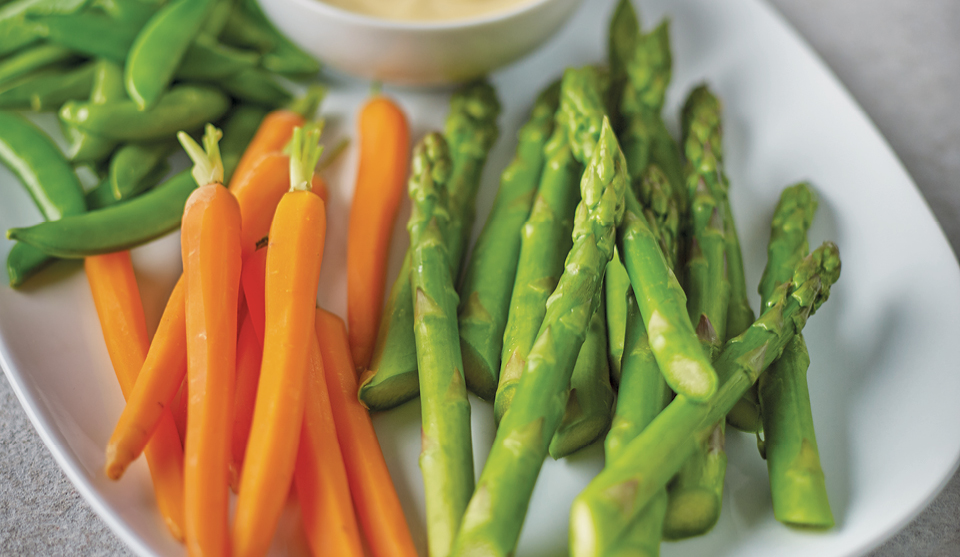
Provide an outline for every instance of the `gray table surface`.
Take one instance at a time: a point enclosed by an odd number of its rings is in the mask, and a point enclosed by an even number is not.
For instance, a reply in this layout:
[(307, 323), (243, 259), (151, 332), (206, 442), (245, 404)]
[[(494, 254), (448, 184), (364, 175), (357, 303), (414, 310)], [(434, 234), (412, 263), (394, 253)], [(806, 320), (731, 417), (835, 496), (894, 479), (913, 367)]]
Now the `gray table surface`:
[[(821, 55), (878, 126), (910, 172), (935, 213), (955, 251), (960, 247), (960, 109), (960, 1), (948, 0), (771, 0)], [(5, 379), (0, 382), (0, 555), (126, 555), (130, 551), (89, 508), (55, 463), (28, 420)], [(960, 474), (956, 475), (938, 497), (907, 527), (871, 554), (875, 557), (909, 556), (932, 557), (960, 555)]]

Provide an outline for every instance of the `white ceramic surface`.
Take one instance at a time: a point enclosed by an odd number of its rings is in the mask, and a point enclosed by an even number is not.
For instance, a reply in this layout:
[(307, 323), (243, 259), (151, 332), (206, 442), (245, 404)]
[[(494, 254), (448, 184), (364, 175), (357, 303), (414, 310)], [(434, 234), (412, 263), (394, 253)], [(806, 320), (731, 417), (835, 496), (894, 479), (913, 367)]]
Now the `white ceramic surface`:
[[(820, 210), (811, 233), (812, 245), (829, 238), (840, 244), (844, 272), (828, 303), (810, 320), (806, 335), (812, 360), (809, 378), (819, 445), (838, 527), (828, 533), (789, 530), (773, 520), (765, 469), (752, 437), (731, 432), (728, 437), (729, 461), (723, 514), (717, 527), (704, 538), (663, 545), (664, 556), (839, 556), (863, 554), (894, 533), (922, 508), (952, 475), (960, 457), (960, 383), (954, 348), (960, 333), (960, 270), (944, 237), (908, 175), (877, 131), (819, 60), (767, 5), (755, 0), (650, 0), (638, 4), (648, 28), (667, 12), (672, 18), (675, 72), (665, 114), (675, 132), (682, 97), (695, 84), (706, 79), (725, 101), (725, 152), (749, 284), (756, 285), (764, 263), (769, 221), (781, 187), (803, 178), (813, 181), (821, 196)], [(120, 483), (109, 482), (102, 473), (103, 449), (122, 406), (86, 283), (77, 265), (65, 264), (21, 292), (0, 287), (0, 361), (27, 413), (60, 465), (98, 514), (140, 555), (178, 555), (183, 551), (170, 540), (156, 511), (142, 459)], [(478, 205), (478, 230), (495, 194), (498, 174), (512, 155), (516, 133), (537, 91), (568, 66), (592, 63), (603, 58), (605, 28), (614, 0), (593, 0), (584, 4), (566, 29), (532, 57), (492, 77), (503, 100), (502, 136), (491, 155)], [(601, 449), (597, 444), (567, 460), (545, 463), (516, 554), (522, 557), (556, 556), (565, 553), (568, 505), (602, 465)], [(374, 418), (381, 442), (420, 549), (425, 548), (422, 485), (416, 459), (419, 449), (419, 407), (416, 401)], [(346, 217), (357, 157), (354, 149), (327, 175), (331, 185), (328, 240), (319, 301), (328, 309), (344, 314)], [(148, 320), (155, 325), (178, 272), (178, 238), (176, 234), (134, 252)], [(328, 142), (354, 131), (356, 111), (368, 92), (365, 83), (334, 83), (324, 111), (330, 118)], [(409, 114), (415, 136), (442, 125), (448, 96), (442, 92), (392, 92)], [(40, 217), (11, 175), (0, 168), (0, 228), (34, 222)], [(474, 444), (478, 472), (494, 435), (490, 405), (473, 399)], [(390, 274), (397, 273), (406, 243), (403, 209), (392, 248)], [(296, 544), (295, 522), (287, 519), (277, 537), (277, 553)]]
[(529, 0), (519, 6), (500, 13), (449, 22), (404, 22), (379, 19), (351, 12), (314, 0), (259, 0), (262, 8), (276, 26), (302, 47), (333, 68), (358, 77), (405, 85), (431, 86), (463, 82), (486, 74), (512, 62), (534, 50), (555, 33), (574, 11), (581, 0)]

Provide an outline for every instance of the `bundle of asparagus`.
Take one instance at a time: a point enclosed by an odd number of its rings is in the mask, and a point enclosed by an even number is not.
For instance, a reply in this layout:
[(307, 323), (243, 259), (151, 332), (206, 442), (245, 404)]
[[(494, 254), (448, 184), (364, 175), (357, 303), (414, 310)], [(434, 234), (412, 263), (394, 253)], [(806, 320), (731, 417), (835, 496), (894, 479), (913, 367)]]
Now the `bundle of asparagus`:
[[(827, 528), (833, 524), (817, 450), (805, 379), (809, 360), (801, 333), (806, 321), (827, 298), (840, 270), (838, 248), (828, 242), (808, 256), (807, 234), (817, 202), (805, 183), (785, 189), (773, 220), (767, 267), (760, 284), (763, 311), (757, 320), (748, 300), (743, 260), (723, 167), (721, 103), (704, 84), (692, 90), (682, 109), (682, 143), (675, 143), (661, 117), (672, 65), (667, 22), (644, 34), (629, 0), (621, 0), (610, 24), (609, 67), (569, 69), (536, 98), (530, 119), (520, 130), (516, 157), (502, 174), (499, 193), (457, 290), (458, 271), (466, 246), (480, 171), (496, 135), (497, 98), (488, 84), (476, 84), (454, 94), (446, 135), (428, 134), (415, 151), (410, 192), (414, 205), (410, 223), (411, 247), (391, 296), (371, 369), (364, 376), (359, 398), (372, 409), (387, 409), (421, 393), (423, 444), (421, 459), (427, 498), (430, 555), (513, 555), (536, 479), (548, 452), (559, 459), (605, 436), (606, 468), (577, 499), (571, 511), (571, 550), (574, 555), (658, 555), (661, 539), (680, 539), (709, 532), (720, 515), (726, 464), (725, 423), (765, 436), (758, 446), (767, 458), (775, 516), (785, 524)], [(474, 488), (467, 389), (493, 403), (499, 430), (486, 463)]]

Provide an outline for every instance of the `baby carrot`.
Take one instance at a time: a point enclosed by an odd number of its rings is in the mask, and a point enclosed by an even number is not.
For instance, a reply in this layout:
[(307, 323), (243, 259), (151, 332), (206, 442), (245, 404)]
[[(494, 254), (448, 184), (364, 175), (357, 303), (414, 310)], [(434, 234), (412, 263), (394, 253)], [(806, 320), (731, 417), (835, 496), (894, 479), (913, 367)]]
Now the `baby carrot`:
[(245, 258), (241, 278), (241, 284), (247, 304), (250, 319), (257, 338), (262, 345), (264, 334), (265, 309), (264, 304), (264, 286), (266, 267), (267, 246), (263, 245)]
[(303, 419), (304, 397), (309, 348), (315, 334), (313, 323), (326, 223), (324, 202), (310, 191), (311, 178), (322, 148), (318, 145), (319, 127), (312, 127), (311, 131), (294, 130), (290, 160), (290, 190), (280, 201), (270, 229), (265, 281), (265, 334), (261, 370), (270, 370), (260, 375), (252, 424), (245, 456), (232, 532), (233, 552), (238, 557), (266, 554), (291, 483)]
[(131, 462), (137, 458), (147, 445), (177, 392), (183, 383), (187, 368), (186, 335), (184, 305), (185, 284), (181, 276), (171, 294), (152, 343), (150, 344), (140, 368), (140, 374), (127, 399), (127, 404), (108, 443), (106, 451), (106, 474), (112, 479), (119, 479)]
[[(124, 398), (130, 395), (146, 355), (149, 344), (142, 304), (128, 250), (116, 253), (86, 258), (84, 265), (110, 357)], [(184, 529), (184, 503), (183, 452), (170, 412), (164, 412), (158, 420), (159, 427), (146, 449), (146, 455), (160, 512), (173, 536), (182, 542)]]
[(369, 364), (379, 326), (385, 286), (386, 265), (391, 235), (401, 200), (404, 194), (409, 150), (409, 128), (404, 114), (398, 106), (386, 97), (376, 96), (363, 107), (359, 117), (360, 159), (355, 191), (351, 208), (347, 244), (347, 301), (350, 345), (354, 363), (364, 368)]
[[(262, 356), (261, 342), (258, 338), (249, 312), (241, 324), (237, 347), (237, 366), (234, 405), (234, 414), (231, 439), (232, 453), (232, 460), (230, 468), (230, 484), (235, 493), (238, 489), (243, 459), (247, 444), (251, 425)], [(246, 273), (246, 267), (241, 273)]]
[[(364, 555), (345, 463), (338, 440), (338, 434), (331, 408), (331, 401), (325, 381), (325, 364), (315, 332), (311, 330), (306, 397), (306, 401), (295, 472), (295, 481), (305, 532), (313, 554), (320, 556), (360, 557)], [(400, 547), (390, 555), (405, 555)]]
[[(173, 415), (174, 421), (181, 440), (181, 445), (185, 444), (186, 436), (186, 431), (187, 409), (189, 401), (188, 386), (185, 374), (186, 365), (184, 365), (184, 376), (180, 387), (171, 404), (171, 411)], [(184, 332), (184, 343), (185, 341), (185, 330)]]
[(195, 163), (193, 174), (200, 186), (187, 200), (182, 221), (181, 238), (184, 271), (189, 398), (185, 452), (185, 493), (186, 535), (188, 550), (191, 555), (230, 555), (228, 492), (228, 474), (237, 338), (237, 316), (241, 262), (239, 205), (231, 193), (221, 185), (222, 167), (217, 143), (220, 131), (208, 124), (202, 149), (183, 131), (177, 136)]
[(303, 127), (309, 118), (313, 116), (326, 93), (326, 88), (317, 86), (309, 88), (306, 94), (292, 103), (285, 109), (276, 110), (269, 113), (262, 121), (257, 131), (237, 165), (230, 183), (230, 189), (234, 192), (236, 183), (247, 179), (245, 175), (250, 172), (262, 156), (282, 150), (287, 144), (295, 127)]
[(345, 325), (339, 317), (322, 309), (317, 309), (315, 326), (322, 354), (325, 379), (336, 428), (350, 489), (359, 519), (374, 557), (416, 557), (417, 553), (405, 518), (368, 412), (357, 399), (357, 374), (351, 358)]

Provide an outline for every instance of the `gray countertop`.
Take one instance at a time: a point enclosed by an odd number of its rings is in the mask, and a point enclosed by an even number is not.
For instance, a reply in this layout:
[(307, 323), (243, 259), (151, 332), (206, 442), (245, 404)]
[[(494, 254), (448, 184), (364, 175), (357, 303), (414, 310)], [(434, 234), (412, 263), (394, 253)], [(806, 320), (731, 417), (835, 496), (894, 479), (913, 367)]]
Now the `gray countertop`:
[[(955, 251), (960, 245), (960, 110), (955, 109), (960, 102), (960, 2), (955, 0), (771, 0), (816, 49), (881, 130), (912, 175), (933, 210)], [(57, 466), (26, 417), (5, 379), (0, 387), (0, 553), (22, 555), (129, 555), (129, 550), (88, 507)], [(933, 557), (960, 555), (960, 473), (916, 519), (872, 554), (876, 557), (902, 556)]]

